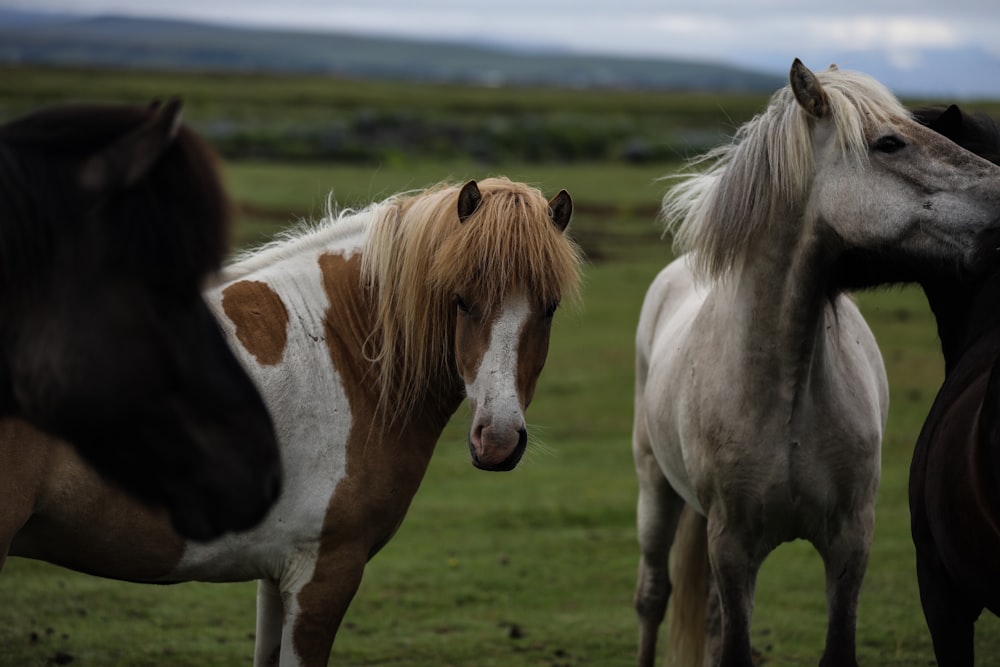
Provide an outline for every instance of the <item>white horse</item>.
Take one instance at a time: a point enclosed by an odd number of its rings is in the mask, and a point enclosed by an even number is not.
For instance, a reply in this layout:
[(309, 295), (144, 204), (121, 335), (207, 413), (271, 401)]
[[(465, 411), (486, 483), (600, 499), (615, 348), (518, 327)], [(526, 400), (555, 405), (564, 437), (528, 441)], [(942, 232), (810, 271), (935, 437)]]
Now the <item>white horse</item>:
[[(658, 630), (673, 589), (671, 632), (680, 664), (701, 666), (706, 643), (704, 628), (709, 573), (714, 579), (721, 616), (721, 640), (708, 646), (707, 664), (751, 667), (750, 630), (755, 580), (762, 561), (778, 544), (801, 537), (812, 542), (824, 560), (829, 621), (822, 666), (856, 665), (855, 634), (858, 599), (871, 544), (880, 467), (880, 445), (888, 408), (887, 378), (876, 342), (857, 308), (837, 284), (838, 258), (854, 247), (888, 254), (939, 271), (980, 262), (977, 233), (1000, 218), (1000, 170), (919, 124), (881, 84), (861, 74), (831, 69), (815, 75), (796, 59), (790, 71), (790, 86), (778, 91), (765, 111), (739, 129), (733, 141), (706, 154), (710, 167), (681, 181), (665, 196), (663, 213), (682, 255), (659, 274), (647, 292), (637, 331), (637, 364), (633, 448), (640, 488), (637, 517), (641, 553), (635, 602), (640, 622), (639, 666), (653, 665)], [(667, 561), (676, 533), (676, 571), (671, 581)]]
[(274, 508), (255, 529), (199, 544), (176, 535), (164, 513), (148, 510), (100, 478), (67, 447), (16, 421), (0, 421), (0, 566), (6, 554), (37, 558), (105, 577), (152, 582), (259, 580), (255, 665), (326, 666), (337, 629), (361, 580), (365, 564), (394, 535), (419, 485), (441, 431), (465, 397), (473, 407), (469, 443), (473, 463), (485, 470), (509, 470), (519, 462), (528, 441), (524, 416), (546, 357), (553, 314), (561, 298), (577, 290), (580, 252), (564, 232), (573, 206), (565, 190), (548, 202), (536, 188), (499, 178), (394, 197), (359, 212), (349, 212), (246, 257), (225, 271), (222, 282), (205, 295), (223, 330), (263, 395), (277, 430), (285, 481)]

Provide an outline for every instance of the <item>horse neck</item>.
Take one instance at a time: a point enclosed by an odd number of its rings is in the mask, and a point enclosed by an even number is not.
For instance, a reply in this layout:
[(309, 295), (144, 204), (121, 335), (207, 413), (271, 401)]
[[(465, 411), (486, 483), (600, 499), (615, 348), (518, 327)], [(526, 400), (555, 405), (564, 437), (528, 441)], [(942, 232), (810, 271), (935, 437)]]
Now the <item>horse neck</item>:
[(760, 389), (769, 393), (777, 388), (781, 398), (794, 404), (814, 376), (812, 370), (821, 359), (825, 329), (825, 315), (828, 305), (826, 268), (830, 261), (826, 243), (817, 230), (818, 226), (789, 212), (788, 220), (778, 221), (770, 228), (775, 231), (761, 242), (741, 269), (733, 288), (731, 305), (740, 314), (734, 320), (740, 330), (732, 332), (743, 342), (732, 342), (744, 356), (748, 378), (761, 384)]
[(950, 374), (966, 351), (986, 334), (1000, 328), (1000, 308), (996, 307), (1000, 299), (1000, 270), (983, 279), (976, 281), (954, 279), (946, 280), (922, 281), (921, 284), (935, 318), (944, 359), (946, 375)]
[[(371, 418), (393, 432), (422, 431), (431, 436), (431, 446), (461, 403), (463, 395), (455, 360), (451, 357), (437, 367), (436, 376), (428, 377), (413, 394), (400, 398), (394, 387), (382, 387), (373, 357), (372, 345), (378, 329), (375, 300), (372, 290), (362, 286), (359, 253), (346, 258), (341, 255), (325, 254), (319, 259), (330, 307), (325, 316), (325, 326), (333, 360), (345, 383), (357, 388), (352, 401), (368, 406)], [(449, 344), (446, 349), (453, 350), (455, 345)], [(425, 341), (430, 346), (438, 341)]]
[(945, 375), (951, 373), (966, 347), (967, 334), (971, 311), (972, 297), (957, 285), (945, 287), (936, 282), (922, 285), (930, 308), (935, 318), (938, 334), (945, 363)]

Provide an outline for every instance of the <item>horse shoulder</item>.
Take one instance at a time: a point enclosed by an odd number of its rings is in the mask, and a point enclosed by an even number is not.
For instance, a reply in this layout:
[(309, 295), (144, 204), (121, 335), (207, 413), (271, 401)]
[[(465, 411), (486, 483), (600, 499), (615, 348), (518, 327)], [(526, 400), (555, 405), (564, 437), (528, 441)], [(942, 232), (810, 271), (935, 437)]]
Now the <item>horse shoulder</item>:
[(636, 335), (636, 401), (642, 404), (645, 414), (656, 419), (648, 425), (655, 442), (663, 439), (654, 436), (662, 423), (669, 422), (668, 414), (672, 414), (690, 386), (690, 382), (680, 382), (676, 374), (684, 372), (683, 358), (688, 345), (685, 334), (701, 301), (688, 262), (682, 257), (672, 262), (658, 274), (649, 287), (642, 307)]
[(841, 293), (827, 309), (825, 319), (827, 348), (837, 350), (832, 358), (830, 372), (823, 374), (827, 378), (837, 378), (845, 384), (844, 393), (858, 397), (861, 402), (859, 409), (870, 410), (873, 406), (878, 410), (879, 423), (876, 436), (880, 439), (887, 420), (889, 405), (889, 385), (883, 357), (874, 335), (855, 302)]
[(288, 309), (281, 297), (267, 282), (247, 279), (234, 282), (222, 289), (220, 303), (222, 313), (232, 324), (232, 334), (246, 352), (262, 365), (273, 365), (279, 363), (284, 355), (288, 340)]
[(349, 434), (359, 418), (349, 398), (352, 384), (339, 366), (342, 324), (331, 316), (327, 274), (317, 258), (289, 257), (206, 291), (205, 297), (232, 348), (261, 392), (277, 431), (284, 478), (283, 490), (270, 512), (258, 526), (245, 533), (233, 534), (206, 544), (190, 544), (176, 572), (176, 577), (209, 580), (237, 580), (267, 577), (275, 580), (309, 577), (315, 562), (334, 494), (348, 476), (347, 445)]
[(683, 445), (677, 425), (683, 420), (684, 406), (692, 402), (698, 384), (690, 381), (695, 367), (684, 362), (690, 345), (687, 334), (704, 300), (704, 290), (696, 282), (687, 257), (682, 255), (660, 271), (649, 287), (643, 304), (637, 331), (636, 410), (643, 420), (651, 451), (665, 477), (686, 502), (702, 513), (702, 506), (694, 490), (691, 472), (702, 468), (698, 453)]
[(642, 305), (636, 338), (637, 349), (648, 358), (653, 354), (653, 349), (663, 338), (678, 339), (677, 327), (688, 325), (704, 299), (703, 291), (696, 282), (687, 257), (683, 256), (672, 262), (659, 272), (648, 288)]
[[(267, 564), (273, 579), (309, 581), (317, 562), (326, 562), (329, 553), (347, 550), (373, 553), (388, 540), (401, 521), (427, 466), (434, 438), (422, 438), (416, 444), (406, 437), (388, 438), (375, 422), (375, 399), (370, 390), (363, 347), (369, 331), (357, 293), (359, 256), (328, 252), (292, 271), (261, 272), (212, 293), (213, 307), (231, 343), (257, 383), (272, 414), (279, 436), (286, 481), (284, 491), (264, 523), (246, 539), (240, 536), (189, 549), (183, 570), (202, 573), (219, 567), (241, 551), (243, 559)], [(253, 319), (279, 301), (282, 307), (269, 309), (287, 319), (286, 348), (278, 363), (268, 363), (239, 333), (253, 331)]]

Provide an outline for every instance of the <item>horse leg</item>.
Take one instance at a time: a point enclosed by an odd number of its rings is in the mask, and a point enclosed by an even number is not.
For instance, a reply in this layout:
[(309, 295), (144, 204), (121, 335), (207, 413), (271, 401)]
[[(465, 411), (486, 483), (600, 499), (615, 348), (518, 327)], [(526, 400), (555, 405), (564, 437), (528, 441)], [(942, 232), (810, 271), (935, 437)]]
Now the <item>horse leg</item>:
[(982, 610), (982, 606), (967, 600), (956, 587), (936, 553), (917, 549), (917, 570), (920, 598), (925, 618), (931, 635), (936, 659), (939, 665), (950, 667), (974, 667), (974, 625)]
[(709, 576), (705, 621), (705, 633), (704, 658), (703, 663), (704, 667), (711, 667), (720, 663), (722, 646), (722, 619), (718, 588), (714, 576)]
[(3, 514), (0, 518), (0, 572), (2, 572), (15, 536), (31, 515), (31, 507), (22, 507), (16, 493), (4, 498)]
[(659, 628), (662, 623), (672, 589), (669, 574), (669, 554), (684, 502), (669, 485), (653, 455), (641, 415), (637, 415), (633, 448), (639, 483), (637, 522), (640, 557), (634, 603), (639, 620), (640, 632), (637, 664), (641, 667), (652, 667), (655, 662), (655, 652)]
[(321, 548), (310, 578), (305, 581), (283, 581), (281, 587), (285, 610), (280, 653), (280, 667), (326, 667), (338, 628), (360, 584), (369, 552), (360, 545), (344, 545), (338, 548), (325, 551)]
[(828, 616), (828, 622), (825, 648), (819, 667), (857, 667), (856, 650), (856, 634), (857, 612), (861, 587), (865, 572), (872, 540), (875, 513), (871, 511), (844, 521), (838, 534), (831, 537), (825, 544), (815, 545), (824, 559)]
[(750, 635), (755, 584), (761, 561), (756, 560), (748, 541), (749, 535), (736, 533), (733, 529), (724, 525), (714, 516), (708, 518), (708, 549), (711, 568), (718, 591), (718, 600), (721, 610), (722, 635), (719, 664), (725, 667), (754, 667), (751, 648)]
[(256, 629), (254, 667), (278, 667), (281, 647), (282, 627), (284, 615), (284, 606), (278, 585), (272, 580), (262, 579), (258, 581)]
[(2, 571), (16, 537), (33, 515), (40, 501), (44, 501), (44, 489), (50, 472), (52, 451), (49, 440), (24, 421), (12, 418), (0, 419), (0, 489), (4, 489), (0, 507), (0, 571)]

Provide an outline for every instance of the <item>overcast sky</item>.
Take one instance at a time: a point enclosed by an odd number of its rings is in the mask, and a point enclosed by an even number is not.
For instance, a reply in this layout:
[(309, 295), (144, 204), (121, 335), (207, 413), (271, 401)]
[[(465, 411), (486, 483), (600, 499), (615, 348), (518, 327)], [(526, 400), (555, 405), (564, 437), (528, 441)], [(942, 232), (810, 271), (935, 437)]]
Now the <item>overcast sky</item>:
[[(749, 64), (762, 63), (761, 53), (823, 57), (851, 66), (841, 55), (864, 49), (883, 49), (896, 66), (920, 67), (916, 52), (928, 49), (979, 48), (995, 56), (1000, 55), (1000, 2), (993, 0), (840, 0), (817, 2), (775, 0), (280, 0), (17, 0), (0, 0), (0, 6), (28, 9), (157, 16), (271, 27), (348, 30), (391, 35), (554, 46), (586, 52), (685, 57)], [(822, 68), (828, 62), (808, 63)], [(996, 87), (1000, 90), (1000, 75), (997, 71)]]

